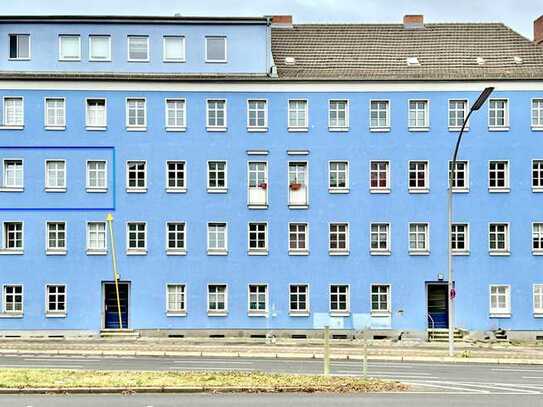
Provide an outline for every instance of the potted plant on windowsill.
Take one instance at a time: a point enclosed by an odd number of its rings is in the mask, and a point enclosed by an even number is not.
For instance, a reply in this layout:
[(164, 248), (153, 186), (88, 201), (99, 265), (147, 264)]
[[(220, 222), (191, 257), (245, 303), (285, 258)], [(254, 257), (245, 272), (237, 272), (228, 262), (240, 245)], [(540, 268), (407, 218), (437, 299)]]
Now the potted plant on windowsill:
[(300, 190), (302, 186), (302, 184), (297, 182), (292, 182), (289, 187), (290, 187), (291, 190), (296, 191)]
[(261, 189), (266, 190), (267, 188), (267, 183), (265, 182), (261, 182), (263, 183), (258, 184), (258, 187)]

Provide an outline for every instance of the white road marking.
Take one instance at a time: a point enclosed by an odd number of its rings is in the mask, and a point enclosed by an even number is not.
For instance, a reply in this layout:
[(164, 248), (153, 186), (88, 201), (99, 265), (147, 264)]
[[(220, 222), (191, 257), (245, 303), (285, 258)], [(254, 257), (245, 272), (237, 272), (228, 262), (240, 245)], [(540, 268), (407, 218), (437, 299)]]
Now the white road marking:
[(493, 371), (515, 372), (543, 372), (543, 369), (513, 369), (499, 368), (490, 369)]
[(540, 394), (540, 391), (529, 390), (517, 387), (515, 387), (515, 384), (507, 383), (488, 383), (466, 382), (457, 382), (460, 386), (476, 387), (486, 389), (495, 389), (509, 392), (513, 392), (527, 394)]
[(32, 361), (30, 362), (37, 361), (45, 361), (50, 362), (54, 360), (55, 361), (59, 361), (68, 362), (72, 361), (81, 362), (98, 362), (99, 360), (78, 359), (76, 358), (53, 358), (55, 359), (49, 358), (25, 358), (24, 361)]
[(543, 379), (543, 376), (522, 376), (522, 379)]
[(253, 362), (231, 361), (209, 361), (203, 360), (205, 361), (191, 360), (174, 360), (173, 363), (194, 364), (217, 364), (238, 365), (251, 365), (255, 364)]
[[(478, 393), (489, 394), (491, 391), (477, 390), (479, 389), (466, 388), (458, 386), (447, 385), (431, 383), (419, 382), (412, 381), (410, 382), (402, 381), (402, 383), (415, 386), (431, 387), (457, 391), (460, 391), (464, 393)], [(446, 382), (440, 382), (443, 383), (448, 383)], [(450, 382), (453, 383), (455, 382)]]
[(240, 371), (254, 371), (257, 369), (249, 368), (233, 368), (231, 369), (227, 368), (223, 368), (217, 367), (219, 368), (207, 367), (199, 367), (195, 366), (191, 367), (172, 366), (168, 369), (175, 370), (184, 370), (205, 371), (233, 371), (231, 370)]
[(55, 368), (81, 368), (84, 366), (82, 365), (62, 365), (54, 364), (56, 365), (40, 364), (33, 364), (35, 365), (29, 364), (0, 364), (0, 367), (7, 368), (50, 368), (54, 369)]

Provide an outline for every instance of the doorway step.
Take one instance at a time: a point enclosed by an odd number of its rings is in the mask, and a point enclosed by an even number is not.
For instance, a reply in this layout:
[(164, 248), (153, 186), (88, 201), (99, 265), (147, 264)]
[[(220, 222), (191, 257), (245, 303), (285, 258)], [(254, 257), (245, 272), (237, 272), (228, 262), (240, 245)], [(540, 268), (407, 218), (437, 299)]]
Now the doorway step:
[(102, 329), (100, 332), (100, 337), (103, 338), (113, 338), (132, 339), (136, 339), (140, 337), (140, 336), (139, 332), (132, 329)]
[[(427, 330), (428, 338), (428, 342), (448, 342), (448, 329), (441, 329), (436, 328)], [(455, 329), (454, 334), (454, 342), (461, 342), (463, 339), (463, 332), (459, 329)]]

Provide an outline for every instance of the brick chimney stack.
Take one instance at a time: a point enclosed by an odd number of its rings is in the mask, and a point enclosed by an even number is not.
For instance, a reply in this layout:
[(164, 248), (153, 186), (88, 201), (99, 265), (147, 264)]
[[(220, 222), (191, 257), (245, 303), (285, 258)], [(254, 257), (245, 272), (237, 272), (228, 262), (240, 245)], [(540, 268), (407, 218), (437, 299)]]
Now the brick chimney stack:
[(534, 44), (539, 45), (543, 46), (543, 15), (542, 15), (534, 21)]
[(405, 29), (417, 29), (424, 28), (424, 16), (422, 15), (405, 15), (403, 19), (403, 24)]
[(292, 15), (274, 15), (272, 16), (271, 17), (271, 22), (273, 27), (280, 28), (292, 28), (293, 22), (293, 20)]

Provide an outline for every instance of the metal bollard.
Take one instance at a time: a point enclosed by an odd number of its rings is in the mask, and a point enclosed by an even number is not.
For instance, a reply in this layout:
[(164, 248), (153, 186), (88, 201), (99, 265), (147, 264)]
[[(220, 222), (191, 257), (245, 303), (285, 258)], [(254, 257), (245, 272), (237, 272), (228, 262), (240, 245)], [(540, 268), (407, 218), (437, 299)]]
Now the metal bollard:
[(330, 375), (330, 329), (328, 325), (327, 324), (324, 328), (324, 358), (323, 356), (324, 364), (324, 375)]

